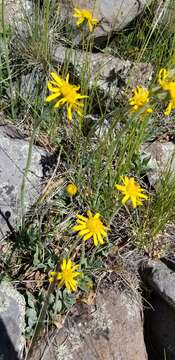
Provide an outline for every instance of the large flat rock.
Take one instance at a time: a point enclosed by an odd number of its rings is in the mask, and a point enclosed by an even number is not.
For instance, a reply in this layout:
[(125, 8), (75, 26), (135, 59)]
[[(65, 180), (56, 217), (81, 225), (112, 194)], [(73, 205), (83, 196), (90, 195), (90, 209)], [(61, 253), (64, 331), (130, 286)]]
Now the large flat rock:
[(60, 13), (64, 15), (67, 19), (68, 15), (71, 19), (74, 7), (79, 8), (83, 8), (91, 10), (95, 19), (96, 17), (100, 22), (91, 35), (98, 41), (105, 37), (106, 39), (110, 36), (112, 31), (117, 31), (123, 29), (127, 25), (143, 10), (146, 5), (150, 4), (151, 0), (94, 0), (89, 0), (88, 2), (85, 0), (60, 0), (59, 5)]
[(119, 101), (126, 97), (126, 88), (134, 88), (138, 85), (147, 86), (152, 78), (153, 68), (151, 64), (143, 63), (139, 63), (137, 64), (130, 61), (119, 58), (109, 54), (99, 53), (92, 53), (75, 49), (67, 48), (60, 44), (53, 49), (53, 58), (59, 65), (63, 65), (66, 60), (74, 69), (80, 79), (83, 72), (89, 88), (93, 90), (95, 88), (94, 95), (98, 92), (102, 104), (105, 100), (105, 105), (114, 108)]
[(143, 333), (143, 325), (141, 317), (141, 308), (135, 299), (130, 297), (126, 294), (113, 289), (107, 289), (97, 294), (96, 303), (92, 305), (78, 304), (70, 311), (67, 317), (63, 328), (57, 331), (51, 338), (45, 341), (47, 342), (33, 352), (32, 360), (39, 360), (42, 356), (42, 360), (72, 360), (76, 359), (83, 360), (98, 360), (102, 359), (107, 360), (147, 360), (147, 354), (145, 348)]
[[(14, 228), (19, 223), (21, 212), (20, 200), (21, 194), (21, 187), (23, 175), (27, 159), (29, 143), (21, 138), (18, 138), (13, 127), (8, 125), (2, 125), (0, 128), (0, 139), (1, 137), (0, 146), (0, 238), (4, 237), (9, 230), (7, 223), (7, 219)], [(43, 174), (42, 159), (43, 161), (47, 153), (41, 147), (33, 146), (31, 165), (26, 180), (25, 196), (24, 200), (25, 200), (24, 208), (26, 213), (39, 196), (40, 192), (41, 181)], [(4, 218), (5, 215), (6, 221)]]
[[(32, 1), (28, 0), (5, 0), (3, 5), (4, 7), (4, 13), (5, 27), (7, 30), (9, 26), (12, 27), (21, 28), (22, 22), (22, 21), (26, 21), (26, 18), (27, 14), (31, 14), (32, 6)], [(0, 0), (0, 31), (3, 31), (1, 18), (2, 0)]]

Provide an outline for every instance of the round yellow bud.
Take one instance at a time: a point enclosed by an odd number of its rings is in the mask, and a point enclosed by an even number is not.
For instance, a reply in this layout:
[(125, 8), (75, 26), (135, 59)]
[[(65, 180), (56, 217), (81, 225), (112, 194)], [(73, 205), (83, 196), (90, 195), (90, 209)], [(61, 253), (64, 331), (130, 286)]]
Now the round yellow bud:
[(67, 185), (66, 190), (68, 195), (72, 197), (73, 196), (75, 196), (78, 190), (76, 185), (72, 183), (71, 183)]

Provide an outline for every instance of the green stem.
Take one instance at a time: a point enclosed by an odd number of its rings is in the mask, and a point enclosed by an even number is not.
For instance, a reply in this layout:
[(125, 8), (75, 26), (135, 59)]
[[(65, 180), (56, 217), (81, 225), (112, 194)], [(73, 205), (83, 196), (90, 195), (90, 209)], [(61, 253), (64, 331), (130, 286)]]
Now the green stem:
[(94, 248), (91, 255), (89, 263), (92, 264), (93, 261), (96, 253), (97, 251), (97, 247), (94, 247)]

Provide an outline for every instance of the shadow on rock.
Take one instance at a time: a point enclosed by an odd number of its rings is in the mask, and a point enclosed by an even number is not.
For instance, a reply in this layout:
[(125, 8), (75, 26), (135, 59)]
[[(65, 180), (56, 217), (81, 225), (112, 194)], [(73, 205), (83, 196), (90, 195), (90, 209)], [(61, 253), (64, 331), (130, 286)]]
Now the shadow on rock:
[(145, 311), (145, 338), (149, 360), (174, 360), (175, 358), (175, 330), (174, 332), (175, 324), (175, 311), (159, 296), (153, 293), (149, 301), (152, 307)]
[(6, 328), (1, 318), (0, 319), (0, 360), (19, 360), (19, 358), (17, 353), (13, 345), (9, 336)]

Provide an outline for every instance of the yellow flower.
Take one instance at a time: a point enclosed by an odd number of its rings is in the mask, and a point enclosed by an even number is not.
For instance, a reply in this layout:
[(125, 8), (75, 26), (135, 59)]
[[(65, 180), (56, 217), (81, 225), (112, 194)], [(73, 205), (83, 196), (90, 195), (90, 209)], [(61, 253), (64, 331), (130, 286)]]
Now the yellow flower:
[[(145, 88), (138, 86), (133, 90), (134, 95), (129, 99), (129, 103), (132, 107), (132, 110), (135, 112), (140, 110), (144, 107), (149, 103), (149, 91)], [(149, 106), (146, 110), (147, 113), (151, 113), (153, 111)]]
[(79, 266), (80, 265), (76, 265), (72, 266), (72, 262), (69, 258), (69, 260), (67, 260), (64, 258), (61, 264), (61, 272), (52, 271), (50, 274), (49, 282), (52, 283), (56, 281), (57, 282), (58, 280), (58, 287), (63, 287), (61, 286), (65, 285), (67, 289), (71, 292), (72, 291), (76, 291), (77, 287), (77, 282), (76, 278), (82, 273), (76, 271)]
[(171, 76), (169, 70), (168, 72), (165, 68), (161, 68), (163, 69), (160, 69), (158, 77), (158, 81), (160, 86), (165, 90), (169, 90), (169, 88), (173, 82), (172, 80), (173, 80)]
[(98, 19), (93, 18), (92, 12), (90, 10), (86, 9), (74, 8), (74, 12), (73, 16), (79, 19), (76, 21), (76, 25), (78, 26), (83, 23), (86, 22), (88, 23), (88, 27), (90, 32), (92, 32), (93, 28), (94, 25), (95, 27), (98, 23), (99, 22)]
[(91, 211), (89, 210), (87, 213), (88, 217), (86, 217), (81, 215), (77, 215), (77, 221), (76, 221), (78, 225), (74, 226), (73, 229), (74, 231), (78, 231), (78, 235), (83, 238), (84, 242), (92, 237), (93, 237), (94, 245), (97, 247), (98, 243), (103, 244), (104, 242), (103, 237), (107, 237), (107, 233), (106, 230), (109, 230), (102, 222), (100, 219), (100, 215), (101, 214), (97, 213), (93, 216)]
[(68, 119), (72, 121), (72, 110), (74, 110), (79, 114), (77, 115), (82, 116), (82, 112), (81, 111), (84, 104), (79, 101), (81, 99), (87, 98), (89, 96), (83, 96), (77, 92), (80, 88), (80, 86), (71, 85), (69, 82), (69, 74), (67, 74), (66, 79), (67, 80), (63, 80), (56, 72), (51, 72), (51, 76), (54, 80), (48, 81), (48, 89), (53, 93), (44, 100), (47, 102), (49, 102), (56, 99), (56, 98), (60, 98), (56, 103), (54, 107), (58, 108), (66, 103), (67, 103), (67, 109)]
[(170, 100), (166, 109), (164, 112), (164, 113), (166, 116), (170, 115), (171, 111), (175, 109), (175, 82), (172, 82), (169, 86), (168, 92), (169, 91)]
[(68, 195), (71, 196), (75, 196), (77, 192), (77, 190), (78, 190), (76, 185), (72, 183), (71, 183), (67, 185), (66, 190)]
[(169, 83), (169, 74), (166, 69), (162, 68), (163, 69), (160, 69), (158, 77), (158, 81), (160, 86), (164, 89), (167, 90), (167, 86)]
[(115, 187), (120, 191), (123, 193), (124, 197), (122, 200), (122, 204), (124, 205), (128, 200), (132, 200), (131, 201), (134, 209), (138, 205), (142, 205), (142, 203), (143, 199), (147, 200), (148, 198), (149, 197), (141, 192), (144, 192), (144, 189), (141, 188), (139, 184), (137, 184), (137, 183), (133, 177), (129, 178), (126, 175), (122, 180), (124, 185), (122, 185), (116, 184)]
[(162, 88), (164, 90), (168, 91), (170, 99), (170, 100), (166, 109), (164, 112), (164, 113), (166, 116), (170, 115), (171, 112), (174, 108), (175, 110), (175, 81), (172, 81), (170, 74), (167, 70), (163, 68), (163, 69), (160, 70), (158, 78), (159, 84)]

